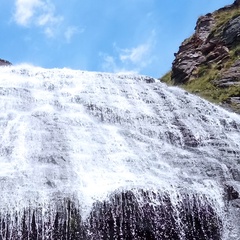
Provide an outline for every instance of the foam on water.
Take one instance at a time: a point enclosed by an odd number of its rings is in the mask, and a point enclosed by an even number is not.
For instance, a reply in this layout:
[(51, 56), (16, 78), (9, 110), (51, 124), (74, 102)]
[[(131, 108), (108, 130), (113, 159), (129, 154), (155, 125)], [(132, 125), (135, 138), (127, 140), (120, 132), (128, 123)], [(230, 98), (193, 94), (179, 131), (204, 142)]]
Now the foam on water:
[[(0, 202), (0, 212), (20, 211), (30, 206), (34, 208), (43, 207), (66, 198), (73, 198), (80, 202), (82, 219), (87, 219), (95, 202), (107, 200), (113, 193), (124, 191), (135, 191), (136, 196), (139, 189), (156, 192), (161, 191), (169, 194), (172, 202), (179, 202), (179, 194), (188, 193), (207, 197), (220, 217), (224, 219), (227, 215), (226, 210), (225, 186), (233, 186), (235, 190), (240, 192), (240, 115), (228, 112), (180, 89), (167, 86), (154, 79), (143, 76), (86, 72), (67, 69), (45, 69), (27, 66), (0, 68), (0, 187), (1, 191)], [(239, 234), (239, 230), (230, 219), (225, 222), (224, 239), (228, 239), (231, 234), (230, 227)]]

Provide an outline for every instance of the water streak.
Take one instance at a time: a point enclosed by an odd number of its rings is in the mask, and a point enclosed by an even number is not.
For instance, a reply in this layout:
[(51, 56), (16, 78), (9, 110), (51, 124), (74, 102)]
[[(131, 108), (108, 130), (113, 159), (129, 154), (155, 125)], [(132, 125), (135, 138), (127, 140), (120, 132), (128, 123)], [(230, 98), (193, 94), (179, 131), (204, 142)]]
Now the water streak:
[(168, 87), (157, 80), (144, 76), (121, 74), (93, 73), (66, 69), (45, 69), (27, 66), (0, 68), (0, 75), (0, 239), (146, 239), (210, 239), (237, 240), (240, 235), (240, 197), (240, 119), (239, 115), (228, 112), (180, 89)]

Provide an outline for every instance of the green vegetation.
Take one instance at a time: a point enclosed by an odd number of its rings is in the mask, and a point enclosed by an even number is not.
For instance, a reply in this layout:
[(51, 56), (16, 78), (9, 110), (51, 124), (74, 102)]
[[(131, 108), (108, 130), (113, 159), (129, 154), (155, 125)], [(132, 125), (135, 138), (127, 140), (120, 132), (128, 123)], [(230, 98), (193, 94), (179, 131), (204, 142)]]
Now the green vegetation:
[(231, 97), (240, 95), (240, 88), (236, 86), (232, 86), (223, 88), (217, 87), (213, 84), (213, 81), (218, 79), (218, 72), (215, 68), (210, 68), (204, 75), (199, 78), (193, 80), (186, 84), (181, 86), (182, 87), (186, 90), (192, 93), (198, 94), (200, 96), (212, 102), (220, 104), (225, 102)]
[(199, 77), (190, 81), (185, 85), (182, 85), (183, 88), (189, 92), (198, 94), (207, 99), (214, 102), (219, 102), (218, 98), (220, 89), (219, 89), (213, 85), (213, 81), (217, 79), (219, 71), (215, 68), (215, 64), (209, 68), (208, 66), (204, 65), (202, 66), (201, 66), (197, 69), (196, 73)]
[[(198, 67), (194, 74), (195, 74), (196, 78), (189, 81), (185, 84), (180, 85), (180, 87), (191, 93), (196, 94), (206, 99), (211, 102), (218, 104), (226, 103), (230, 97), (240, 96), (240, 86), (233, 86), (221, 88), (216, 86), (213, 81), (220, 79), (223, 68), (225, 70), (231, 66), (235, 59), (236, 58), (230, 58), (224, 65), (222, 70), (218, 70), (220, 68), (218, 64), (203, 64)], [(171, 76), (171, 71), (170, 71), (164, 75), (160, 80), (170, 85), (174, 85)], [(232, 104), (231, 107), (239, 113), (239, 106)], [(233, 55), (236, 49), (232, 50)], [(237, 49), (240, 47), (238, 45)]]
[(172, 82), (171, 76), (172, 72), (170, 71), (168, 72), (164, 75), (164, 76), (160, 78), (161, 81), (167, 83), (169, 85), (173, 85), (173, 80)]
[(229, 53), (230, 55), (230, 59), (232, 59), (234, 61), (240, 58), (240, 43), (239, 41), (236, 45), (232, 46), (232, 47)]
[(215, 24), (215, 25), (212, 31), (213, 36), (219, 36), (219, 35), (225, 26), (226, 23), (230, 20), (240, 15), (240, 8), (233, 8), (235, 9), (231, 9), (222, 11), (216, 11), (213, 16), (214, 16)]
[[(236, 84), (231, 85), (231, 82), (228, 87), (227, 85), (224, 86), (218, 85), (219, 81), (224, 75), (228, 74), (227, 72), (240, 58), (240, 44), (239, 40), (235, 40), (230, 46), (225, 46), (226, 50), (224, 55), (222, 57), (218, 56), (222, 52), (215, 51), (213, 48), (212, 52), (203, 52), (203, 55), (208, 59), (208, 55), (213, 54), (213, 57), (217, 53), (217, 58), (210, 61), (205, 61), (197, 67), (192, 73), (188, 80), (184, 84), (178, 85), (187, 91), (198, 95), (206, 99), (211, 102), (224, 105), (239, 113), (240, 113), (240, 104), (231, 100), (232, 97), (240, 97), (240, 85)], [(230, 20), (240, 16), (240, 7), (229, 7), (231, 8), (226, 8), (216, 11), (212, 15), (214, 19), (214, 24), (206, 42), (206, 46), (213, 38), (213, 42), (219, 43), (220, 50), (221, 50), (221, 46), (224, 47), (224, 43), (222, 42), (223, 36), (223, 32)], [(192, 48), (192, 52), (194, 52), (195, 45), (198, 46), (198, 41), (197, 37), (198, 32), (191, 36), (182, 43), (182, 45), (187, 45)], [(175, 85), (171, 76), (173, 71), (170, 71), (160, 78), (161, 80), (169, 85)], [(183, 58), (189, 51), (183, 51)], [(234, 69), (232, 69), (230, 75), (234, 73)], [(227, 54), (227, 48), (229, 51)], [(237, 78), (236, 81), (240, 81)], [(236, 73), (236, 78), (238, 75)]]

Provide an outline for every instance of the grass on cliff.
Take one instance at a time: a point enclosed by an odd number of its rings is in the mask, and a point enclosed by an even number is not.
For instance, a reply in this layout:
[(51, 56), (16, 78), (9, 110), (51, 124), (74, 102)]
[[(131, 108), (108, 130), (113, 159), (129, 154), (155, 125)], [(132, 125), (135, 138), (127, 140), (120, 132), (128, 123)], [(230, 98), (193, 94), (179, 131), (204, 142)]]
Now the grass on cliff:
[(171, 78), (172, 71), (170, 71), (168, 72), (159, 79), (163, 82), (164, 82), (169, 85), (173, 85), (173, 82)]
[[(184, 84), (178, 86), (189, 92), (200, 96), (213, 103), (219, 104), (227, 102), (230, 97), (240, 96), (240, 90), (239, 86), (232, 86), (224, 88), (221, 88), (214, 85), (214, 80), (219, 79), (221, 75), (221, 71), (219, 69), (219, 64), (208, 64), (206, 65), (200, 65), (194, 73), (197, 77)], [(174, 85), (174, 84), (171, 78), (171, 71), (167, 72), (160, 80), (170, 85)], [(224, 64), (224, 70), (231, 66), (232, 62), (234, 62), (232, 57), (228, 59), (230, 60)], [(233, 109), (238, 108), (238, 106), (232, 106)], [(231, 51), (233, 55), (236, 49)], [(233, 58), (236, 60), (237, 57)]]
[[(202, 65), (196, 70), (194, 74), (198, 76), (198, 77), (184, 84), (178, 86), (190, 92), (195, 94), (200, 95), (205, 98), (212, 101), (217, 102), (217, 97), (219, 94), (218, 88), (215, 87), (212, 83), (212, 81), (216, 79), (218, 75), (218, 71), (214, 67), (209, 69), (209, 66), (205, 65)], [(174, 85), (174, 83), (171, 78), (172, 71), (171, 73), (171, 71), (167, 72), (164, 76), (159, 79), (163, 82), (164, 82), (169, 85)]]
[(201, 66), (199, 69), (199, 73), (200, 73), (199, 77), (191, 81), (190, 81), (186, 84), (181, 86), (181, 87), (190, 92), (198, 95), (212, 102), (220, 104), (220, 103), (224, 103), (226, 101), (231, 97), (236, 96), (240, 96), (240, 88), (236, 86), (232, 86), (224, 88), (221, 88), (214, 85), (214, 80), (215, 80), (219, 79), (220, 75), (219, 71), (216, 67), (216, 65), (214, 65), (210, 68), (205, 70), (205, 66)]
[(195, 73), (198, 77), (188, 82), (187, 84), (181, 85), (181, 87), (190, 92), (201, 96), (210, 101), (215, 103), (219, 103), (223, 101), (226, 97), (226, 92), (219, 88), (215, 86), (214, 87), (213, 81), (217, 79), (219, 75), (219, 70), (217, 70), (215, 65), (214, 65), (210, 67), (206, 65), (202, 65), (197, 69)]
[(215, 36), (219, 35), (222, 31), (228, 21), (240, 15), (240, 8), (230, 8), (230, 9), (222, 11), (216, 11), (213, 16), (214, 16), (215, 24), (214, 28), (212, 30), (212, 34)]
[[(238, 40), (229, 50), (229, 57), (222, 62), (218, 63), (210, 63), (199, 65), (192, 75), (194, 79), (191, 79), (186, 83), (178, 86), (188, 91), (198, 95), (206, 99), (211, 102), (219, 104), (223, 103), (227, 103), (230, 97), (240, 97), (240, 89), (239, 85), (231, 86), (223, 88), (214, 85), (214, 81), (220, 79), (222, 71), (227, 71), (236, 61), (240, 59), (240, 44)], [(211, 32), (212, 37), (219, 37), (222, 33), (228, 22), (232, 19), (240, 15), (240, 8), (238, 7), (236, 8), (232, 8), (221, 10), (214, 12), (213, 16), (215, 21), (215, 24)], [(175, 85), (171, 78), (172, 71), (168, 71), (160, 80), (170, 85)], [(239, 104), (231, 104), (231, 108), (235, 110), (240, 113), (240, 109)], [(184, 41), (191, 41), (192, 36)]]

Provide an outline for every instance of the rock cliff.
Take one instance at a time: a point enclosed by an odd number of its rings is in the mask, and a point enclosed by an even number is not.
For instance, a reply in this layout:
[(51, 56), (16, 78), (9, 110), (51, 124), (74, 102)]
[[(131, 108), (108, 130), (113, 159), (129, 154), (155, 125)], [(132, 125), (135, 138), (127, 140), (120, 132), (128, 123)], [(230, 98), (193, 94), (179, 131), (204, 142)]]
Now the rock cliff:
[(5, 66), (12, 65), (10, 62), (2, 59), (0, 59), (0, 66)]
[(240, 113), (240, 0), (236, 0), (233, 4), (222, 8), (212, 13), (209, 13), (204, 16), (201, 16), (197, 21), (194, 34), (189, 38), (184, 40), (175, 56), (172, 66), (172, 70), (161, 79), (166, 82), (176, 85), (179, 85), (191, 92), (199, 95), (209, 100), (222, 105), (236, 112)]

